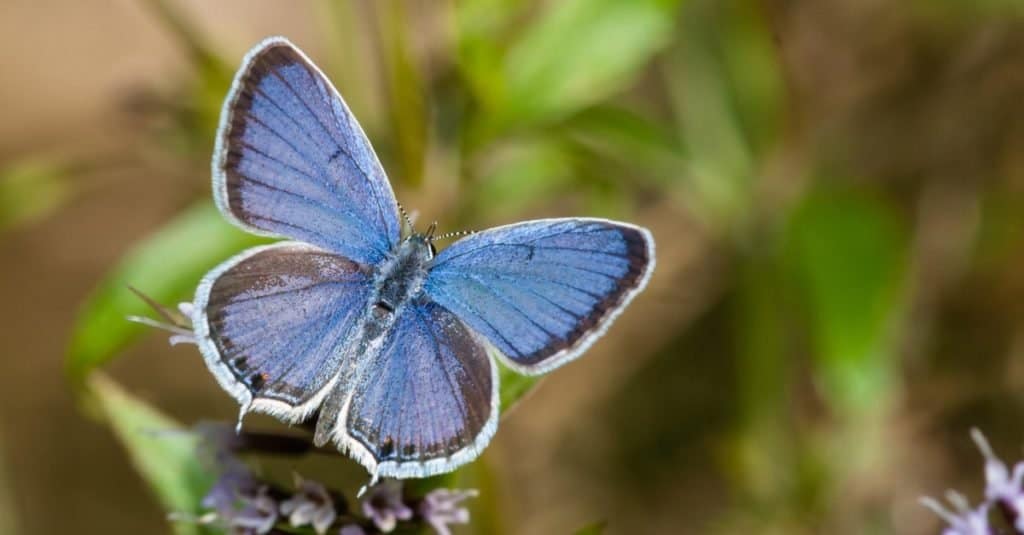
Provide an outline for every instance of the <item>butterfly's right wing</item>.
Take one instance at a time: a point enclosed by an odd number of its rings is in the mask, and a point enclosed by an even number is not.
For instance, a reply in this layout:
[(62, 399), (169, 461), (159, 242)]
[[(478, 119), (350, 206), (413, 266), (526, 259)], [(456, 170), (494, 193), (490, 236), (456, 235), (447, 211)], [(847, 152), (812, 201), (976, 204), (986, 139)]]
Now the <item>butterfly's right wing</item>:
[(380, 262), (400, 238), (400, 223), (395, 198), (384, 172), (363, 131), (334, 87), (301, 51), (284, 38), (276, 37), (264, 40), (247, 54), (224, 104), (212, 162), (214, 198), (225, 218), (253, 233), (297, 239), (341, 254), (347, 258), (368, 265)]
[(367, 309), (373, 281), (366, 266), (310, 245), (296, 242), (280, 242), (272, 245), (250, 249), (227, 261), (206, 275), (198, 287), (193, 305), (192, 321), (195, 337), (207, 365), (222, 387), (242, 405), (243, 413), (249, 410), (271, 414), (289, 422), (301, 422), (318, 408), (341, 367), (348, 364), (349, 352), (345, 351), (359, 334)]
[(648, 230), (625, 223), (591, 218), (569, 218), (529, 221), (490, 229), (462, 239), (442, 251), (435, 257), (424, 287), (425, 293), (490, 341), (514, 370), (529, 374), (544, 373), (577, 357), (599, 338), (635, 295), (643, 289), (654, 268), (654, 241)]

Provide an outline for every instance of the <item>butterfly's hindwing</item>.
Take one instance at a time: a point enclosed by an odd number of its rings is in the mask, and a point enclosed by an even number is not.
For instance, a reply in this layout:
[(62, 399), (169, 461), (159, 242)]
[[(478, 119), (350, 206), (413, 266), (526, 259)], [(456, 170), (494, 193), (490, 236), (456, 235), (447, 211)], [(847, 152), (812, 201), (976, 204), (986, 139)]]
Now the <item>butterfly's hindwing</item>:
[[(471, 332), (456, 316), (435, 303), (427, 301), (409, 305), (401, 311), (375, 359), (367, 367), (363, 379), (354, 390), (344, 423), (347, 440), (355, 442), (355, 453), (364, 452), (372, 458), (373, 470), (383, 477), (423, 477), (448, 471), (476, 457), (494, 434), (498, 416), (497, 378), (495, 365), (488, 354), (484, 341)], [(364, 459), (364, 464), (371, 464), (371, 459)]]
[(378, 262), (397, 244), (400, 233), (397, 205), (386, 176), (364, 134), (339, 94), (322, 74), (298, 49), (282, 38), (270, 38), (252, 50), (246, 58), (223, 108), (213, 159), (214, 197), (225, 216), (251, 232), (292, 238), (320, 246), (366, 264)]
[(605, 220), (576, 218), (532, 221), (487, 230), (462, 239), (441, 252), (435, 259), (425, 284), (427, 294), (489, 340), (507, 359), (512, 367), (524, 373), (542, 373), (569, 361), (587, 348), (606, 328), (633, 296), (643, 288), (654, 266), (654, 244), (649, 232), (639, 227)]
[(343, 365), (351, 365), (342, 349), (354, 341), (359, 334), (373, 282), (366, 267), (345, 258), (312, 246), (295, 242), (282, 242), (273, 245), (251, 249), (226, 262), (206, 276), (197, 291), (193, 320), (197, 341), (209, 367), (223, 387), (243, 405), (293, 421), (300, 421), (316, 409), (328, 385)]

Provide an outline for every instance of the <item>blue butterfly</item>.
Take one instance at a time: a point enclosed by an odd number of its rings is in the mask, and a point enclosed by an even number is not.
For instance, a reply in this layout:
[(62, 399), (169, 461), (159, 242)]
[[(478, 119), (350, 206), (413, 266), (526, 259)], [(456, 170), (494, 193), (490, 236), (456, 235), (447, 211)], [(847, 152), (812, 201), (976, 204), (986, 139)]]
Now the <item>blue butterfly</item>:
[(647, 282), (655, 265), (653, 236), (644, 228), (602, 219), (574, 218), (527, 221), (471, 234), (436, 254), (432, 231), (403, 235), (400, 212), (387, 177), (361, 128), (335, 88), (305, 54), (283, 37), (267, 38), (247, 54), (224, 103), (212, 161), (213, 193), (218, 208), (229, 221), (251, 233), (290, 239), (244, 251), (210, 271), (198, 285), (191, 314), (195, 339), (217, 382), (241, 404), (241, 416), (251, 411), (267, 413), (291, 424), (304, 421), (318, 412), (314, 441), (318, 446), (332, 442), (377, 477), (412, 478), (445, 473), (476, 458), (495, 434), (499, 412), (497, 359), (520, 374), (543, 374), (576, 358), (595, 342)]

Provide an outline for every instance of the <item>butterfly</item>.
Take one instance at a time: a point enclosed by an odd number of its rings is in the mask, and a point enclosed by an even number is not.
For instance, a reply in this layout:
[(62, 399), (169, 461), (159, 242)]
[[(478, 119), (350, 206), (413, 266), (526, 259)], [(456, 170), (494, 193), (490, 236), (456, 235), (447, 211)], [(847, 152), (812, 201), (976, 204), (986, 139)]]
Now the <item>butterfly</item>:
[(476, 458), (495, 434), (499, 413), (498, 360), (519, 374), (543, 374), (576, 358), (592, 345), (646, 284), (655, 266), (654, 241), (648, 229), (593, 217), (526, 221), (469, 234), (437, 253), (433, 226), (423, 234), (404, 229), (396, 197), (369, 141), (337, 90), (303, 52), (283, 37), (271, 37), (261, 42), (246, 55), (223, 105), (212, 161), (213, 197), (225, 219), (249, 232), (285, 240), (243, 251), (203, 276), (190, 309), (194, 339), (218, 384), (241, 404), (240, 418), (249, 412), (265, 413), (289, 423), (305, 422), (316, 414), (315, 445), (334, 444), (377, 477), (416, 478), (448, 472)]

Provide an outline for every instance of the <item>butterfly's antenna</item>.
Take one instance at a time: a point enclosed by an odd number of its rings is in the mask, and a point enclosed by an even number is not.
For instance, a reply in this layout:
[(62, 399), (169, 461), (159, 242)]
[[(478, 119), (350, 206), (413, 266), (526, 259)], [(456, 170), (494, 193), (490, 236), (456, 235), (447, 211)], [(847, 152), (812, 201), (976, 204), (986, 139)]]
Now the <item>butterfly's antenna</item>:
[(406, 223), (408, 227), (411, 233), (413, 229), (413, 222), (411, 218), (402, 205), (398, 202), (398, 207), (401, 214), (405, 223)]
[(450, 238), (455, 237), (460, 237), (473, 234), (477, 232), (473, 230), (466, 231), (455, 231), (446, 233), (441, 235), (429, 237), (431, 242)]

